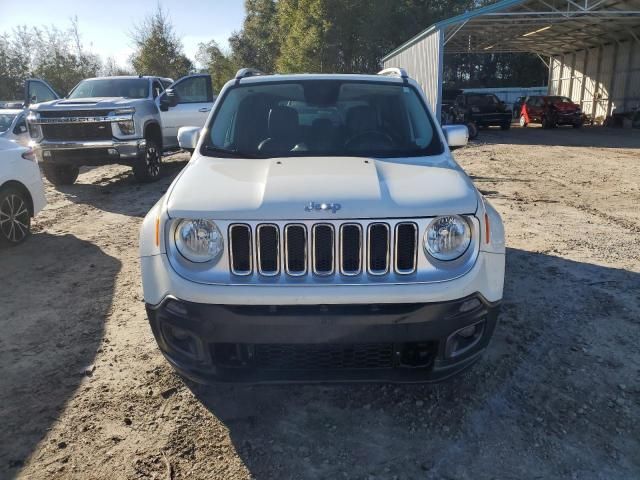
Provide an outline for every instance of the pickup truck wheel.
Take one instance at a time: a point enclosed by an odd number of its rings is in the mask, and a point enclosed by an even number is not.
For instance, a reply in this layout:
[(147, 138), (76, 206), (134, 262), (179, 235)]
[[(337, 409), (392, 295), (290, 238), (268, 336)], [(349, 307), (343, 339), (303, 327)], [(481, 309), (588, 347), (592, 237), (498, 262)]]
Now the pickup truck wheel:
[(29, 204), (25, 194), (18, 189), (10, 187), (0, 191), (0, 247), (6, 247), (15, 246), (21, 243), (30, 235), (31, 217), (28, 206)]
[(506, 122), (500, 125), (501, 130), (509, 130), (511, 127), (511, 122)]
[(79, 167), (68, 165), (55, 165), (44, 163), (42, 166), (44, 175), (50, 183), (56, 186), (70, 185), (75, 182), (79, 174)]
[(133, 167), (134, 175), (137, 181), (144, 183), (155, 181), (160, 177), (161, 169), (161, 156), (156, 142), (152, 139), (147, 139), (144, 153), (136, 162)]
[(469, 137), (470, 141), (471, 140), (475, 139), (478, 135), (479, 131), (477, 126), (474, 121), (469, 121), (466, 125), (468, 129)]

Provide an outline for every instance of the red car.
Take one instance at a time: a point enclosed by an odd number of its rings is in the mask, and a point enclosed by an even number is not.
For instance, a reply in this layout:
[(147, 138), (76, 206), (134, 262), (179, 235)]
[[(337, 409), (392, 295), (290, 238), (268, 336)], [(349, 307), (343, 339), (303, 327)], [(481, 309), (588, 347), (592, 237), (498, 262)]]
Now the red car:
[(582, 109), (567, 97), (559, 96), (529, 96), (522, 105), (519, 123), (521, 127), (525, 127), (531, 123), (541, 123), (543, 128), (553, 128), (559, 125), (571, 125), (575, 128), (580, 128), (583, 123)]

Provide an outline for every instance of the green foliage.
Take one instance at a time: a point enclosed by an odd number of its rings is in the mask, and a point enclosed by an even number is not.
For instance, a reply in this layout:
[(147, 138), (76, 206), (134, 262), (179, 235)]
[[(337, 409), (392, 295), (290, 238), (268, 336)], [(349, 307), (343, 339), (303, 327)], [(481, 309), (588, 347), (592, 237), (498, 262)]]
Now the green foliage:
[(274, 72), (280, 43), (277, 37), (277, 10), (275, 0), (245, 0), (246, 15), (240, 32), (235, 32), (229, 39), (229, 43), (232, 50), (235, 63), (239, 65), (248, 65), (266, 72)]
[(72, 20), (72, 25), (68, 30), (62, 31), (52, 27), (42, 29), (38, 28), (17, 27), (10, 33), (6, 33), (0, 36), (0, 99), (9, 100), (22, 100), (25, 79), (32, 77), (45, 78), (59, 94), (65, 94), (82, 79), (96, 75), (101, 68), (100, 59), (95, 55), (84, 51), (81, 44), (76, 22)]
[(205, 66), (207, 71), (211, 74), (213, 87), (215, 91), (219, 91), (225, 83), (235, 75), (238, 67), (231, 56), (223, 52), (215, 40), (205, 43), (200, 43), (196, 57), (197, 62)]
[(183, 45), (175, 33), (168, 17), (159, 5), (157, 11), (145, 18), (143, 22), (135, 27), (131, 35), (136, 47), (135, 51), (131, 58), (131, 63), (136, 73), (142, 75), (155, 75), (177, 79), (192, 72), (194, 68), (192, 63), (183, 51)]

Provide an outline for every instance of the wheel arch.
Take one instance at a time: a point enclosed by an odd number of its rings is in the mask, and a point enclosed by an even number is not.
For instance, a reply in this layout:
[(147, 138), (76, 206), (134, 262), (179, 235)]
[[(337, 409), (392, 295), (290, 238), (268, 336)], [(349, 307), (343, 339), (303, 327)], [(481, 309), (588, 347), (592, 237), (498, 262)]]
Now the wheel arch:
[(30, 216), (33, 217), (34, 215), (34, 210), (33, 199), (30, 192), (26, 186), (22, 183), (16, 180), (10, 180), (3, 183), (0, 187), (0, 193), (10, 188), (14, 188), (24, 194), (27, 200), (27, 204)]
[(163, 149), (162, 132), (159, 122), (152, 120), (150, 120), (145, 123), (144, 128), (144, 137), (153, 139), (157, 144), (161, 153)]

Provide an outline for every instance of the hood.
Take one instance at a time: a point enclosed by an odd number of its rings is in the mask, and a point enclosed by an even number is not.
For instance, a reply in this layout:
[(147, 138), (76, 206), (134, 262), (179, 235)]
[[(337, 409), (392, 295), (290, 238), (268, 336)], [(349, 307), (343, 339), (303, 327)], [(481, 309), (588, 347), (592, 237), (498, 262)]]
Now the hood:
[(95, 109), (106, 109), (119, 108), (131, 106), (143, 99), (130, 99), (119, 97), (93, 97), (89, 98), (62, 99), (36, 104), (31, 107), (32, 111), (55, 110), (84, 110), (88, 108)]
[[(423, 159), (392, 159), (369, 159), (358, 157), (307, 157), (259, 159), (224, 159), (199, 156), (191, 161), (174, 184), (167, 201), (169, 216), (176, 218), (210, 218), (224, 220), (297, 220), (422, 217), (455, 213), (462, 214), (475, 212), (477, 207), (477, 194), (472, 182), (453, 162), (443, 160), (444, 156), (434, 157), (440, 161), (425, 164)], [(318, 206), (324, 203), (331, 207), (325, 211)]]

